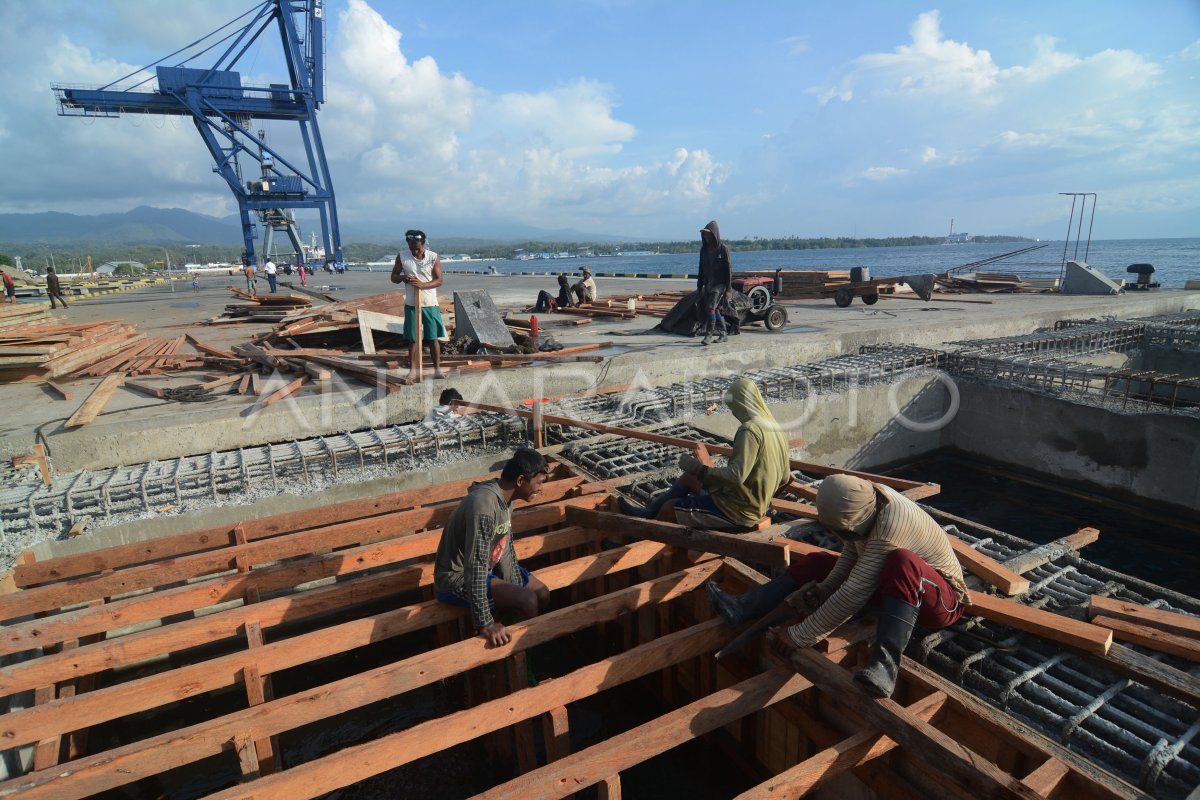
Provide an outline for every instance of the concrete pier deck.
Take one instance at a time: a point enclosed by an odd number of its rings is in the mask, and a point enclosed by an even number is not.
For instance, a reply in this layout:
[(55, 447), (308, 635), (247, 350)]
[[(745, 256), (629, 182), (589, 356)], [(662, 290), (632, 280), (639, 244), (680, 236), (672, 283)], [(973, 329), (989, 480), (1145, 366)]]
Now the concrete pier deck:
[[(935, 347), (958, 340), (1026, 334), (1061, 319), (1128, 318), (1171, 313), (1200, 307), (1200, 292), (1160, 290), (1109, 297), (1020, 294), (941, 296), (929, 304), (918, 299), (882, 299), (874, 306), (837, 307), (831, 299), (787, 302), (789, 326), (774, 334), (753, 326), (722, 344), (704, 347), (695, 339), (650, 332), (657, 319), (613, 320), (598, 318), (586, 326), (560, 325), (557, 315), (542, 316), (542, 330), (566, 344), (613, 342), (601, 363), (580, 362), (504, 369), (427, 381), (390, 394), (355, 382), (334, 381), (325, 389), (306, 388), (305, 393), (266, 409), (257, 408), (254, 399), (233, 394), (200, 404), (158, 400), (126, 387), (118, 390), (94, 423), (69, 431), (62, 426), (100, 379), (68, 382), (69, 402), (34, 384), (16, 384), (3, 387), (5, 414), (0, 426), (0, 456), (27, 452), (36, 441), (46, 442), (56, 472), (97, 469), (419, 420), (446, 386), (454, 386), (468, 399), (492, 404), (625, 384), (653, 387), (683, 380), (740, 373), (744, 370), (792, 365), (854, 352), (863, 344), (898, 343)], [(217, 316), (230, 298), (225, 281), (208, 280), (198, 295), (182, 284), (172, 293), (157, 288), (73, 304), (66, 315), (72, 322), (117, 319), (134, 323), (147, 335), (178, 336), (184, 325)], [(502, 310), (522, 310), (551, 279), (514, 276), (450, 275), (441, 292), (486, 288)], [(328, 277), (336, 297), (349, 299), (392, 289), (385, 273), (351, 273)], [(230, 323), (188, 330), (207, 343), (226, 348), (270, 327), (264, 324)], [(609, 279), (601, 282), (601, 295), (690, 289), (691, 281), (672, 279)]]

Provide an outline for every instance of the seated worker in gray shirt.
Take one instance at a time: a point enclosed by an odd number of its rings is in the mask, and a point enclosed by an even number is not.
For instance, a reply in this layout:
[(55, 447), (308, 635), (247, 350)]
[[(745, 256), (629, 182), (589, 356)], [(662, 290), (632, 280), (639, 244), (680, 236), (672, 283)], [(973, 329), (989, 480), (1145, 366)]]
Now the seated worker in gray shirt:
[(453, 512), (444, 527), (435, 559), (434, 583), (437, 601), (470, 609), (473, 627), (494, 648), (511, 642), (511, 634), (494, 616), (494, 612), (511, 609), (522, 619), (532, 618), (549, 604), (549, 588), (519, 565), (513, 545), (511, 525), (511, 504), (517, 500), (529, 500), (538, 495), (548, 474), (547, 461), (535, 449), (519, 447), (504, 467), (499, 478), (472, 484), (465, 498)]

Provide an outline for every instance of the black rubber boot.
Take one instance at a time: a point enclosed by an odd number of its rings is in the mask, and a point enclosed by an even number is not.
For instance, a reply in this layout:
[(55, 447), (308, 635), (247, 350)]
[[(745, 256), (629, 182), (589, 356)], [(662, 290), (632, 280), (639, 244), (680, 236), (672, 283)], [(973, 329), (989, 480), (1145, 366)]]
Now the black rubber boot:
[(799, 586), (789, 573), (785, 572), (767, 583), (757, 587), (740, 596), (730, 595), (711, 582), (707, 584), (711, 608), (717, 613), (732, 627), (747, 621), (763, 616), (778, 606)]
[(725, 324), (722, 316), (717, 316), (713, 322), (717, 332), (717, 338), (715, 343), (721, 343), (727, 341), (727, 336)]
[(714, 332), (714, 325), (712, 317), (710, 316), (707, 321), (705, 329), (705, 335), (701, 343), (703, 345), (707, 345), (712, 344)]
[(646, 508), (638, 506), (634, 504), (622, 496), (618, 496), (617, 501), (618, 507), (622, 514), (635, 517), (644, 518), (648, 516)]
[(918, 614), (918, 608), (899, 598), (885, 595), (882, 599), (871, 658), (868, 665), (854, 675), (855, 682), (868, 693), (879, 698), (889, 698), (893, 694), (898, 676), (903, 652), (911, 637)]

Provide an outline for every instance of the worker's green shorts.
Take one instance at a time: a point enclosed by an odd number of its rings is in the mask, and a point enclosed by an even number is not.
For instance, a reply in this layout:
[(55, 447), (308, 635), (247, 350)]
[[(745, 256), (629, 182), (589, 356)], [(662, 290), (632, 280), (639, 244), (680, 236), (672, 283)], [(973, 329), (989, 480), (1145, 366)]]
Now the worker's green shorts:
[[(426, 341), (440, 339), (446, 336), (446, 329), (438, 306), (421, 308), (422, 339)], [(411, 342), (416, 340), (416, 315), (414, 307), (406, 305), (404, 319), (404, 338)]]

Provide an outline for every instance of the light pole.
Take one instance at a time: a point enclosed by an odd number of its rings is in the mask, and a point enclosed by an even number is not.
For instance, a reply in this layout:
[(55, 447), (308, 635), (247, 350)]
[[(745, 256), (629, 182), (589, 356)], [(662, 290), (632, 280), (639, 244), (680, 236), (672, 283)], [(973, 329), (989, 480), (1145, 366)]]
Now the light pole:
[(174, 294), (175, 290), (171, 274), (171, 265), (169, 251), (164, 247), (164, 252), (166, 259), (166, 267), (168, 282), (170, 287), (170, 291)]

